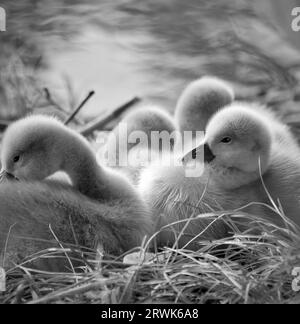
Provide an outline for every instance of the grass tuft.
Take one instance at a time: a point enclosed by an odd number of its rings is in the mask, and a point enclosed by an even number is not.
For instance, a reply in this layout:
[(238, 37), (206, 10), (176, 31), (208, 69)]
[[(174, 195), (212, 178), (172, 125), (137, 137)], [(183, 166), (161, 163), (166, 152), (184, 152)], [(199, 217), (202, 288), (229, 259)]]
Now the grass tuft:
[[(139, 252), (142, 257), (134, 264), (128, 265), (123, 263), (123, 258), (101, 258), (96, 261), (89, 261), (86, 267), (74, 268), (68, 273), (54, 273), (39, 271), (26, 267), (26, 262), (7, 272), (7, 290), (0, 295), (0, 302), (9, 304), (20, 303), (38, 304), (43, 303), (103, 303), (107, 304), (116, 303), (167, 303), (260, 304), (293, 304), (299, 302), (299, 296), (293, 289), (293, 270), (300, 266), (300, 231), (295, 225), (287, 223), (285, 228), (279, 228), (268, 222), (249, 215), (243, 214), (244, 221), (249, 224), (251, 231), (238, 232), (230, 238), (211, 242), (207, 241), (202, 241), (198, 251), (190, 251), (185, 249), (165, 248), (153, 254), (149, 254), (147, 244), (140, 248)], [(51, 258), (59, 252), (62, 258), (68, 253), (62, 248), (43, 251), (33, 258)], [(223, 214), (227, 224), (231, 225), (235, 230), (241, 217), (241, 212)], [(88, 260), (95, 260), (96, 250), (86, 255)], [(260, 235), (250, 234), (260, 231)]]

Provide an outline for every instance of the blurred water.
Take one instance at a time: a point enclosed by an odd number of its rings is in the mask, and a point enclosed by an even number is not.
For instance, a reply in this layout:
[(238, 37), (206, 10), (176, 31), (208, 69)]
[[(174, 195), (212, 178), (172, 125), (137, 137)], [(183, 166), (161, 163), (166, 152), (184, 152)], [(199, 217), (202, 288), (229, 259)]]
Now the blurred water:
[(54, 51), (53, 44), (48, 44), (45, 49), (45, 56), (48, 63), (48, 69), (42, 72), (42, 76), (47, 86), (61, 96), (67, 96), (66, 79), (71, 81), (74, 93), (77, 99), (82, 98), (91, 90), (96, 90), (96, 95), (87, 104), (83, 111), (88, 115), (98, 114), (103, 110), (115, 107), (125, 102), (135, 96), (144, 96), (147, 88), (147, 81), (145, 76), (136, 67), (139, 60), (138, 55), (125, 46), (124, 41), (128, 42), (129, 38), (124, 35), (120, 37), (116, 34), (108, 33), (98, 28), (88, 27), (81, 35), (74, 38), (67, 46), (57, 45), (58, 46)]
[[(138, 2), (134, 0), (122, 1), (116, 1), (113, 5), (105, 0), (98, 4), (93, 4), (95, 11), (100, 11), (98, 16), (89, 15), (90, 19), (76, 35), (63, 42), (52, 39), (43, 43), (44, 58), (48, 66), (47, 70), (41, 73), (46, 86), (57, 94), (66, 99), (70, 87), (66, 87), (66, 78), (72, 88), (72, 94), (77, 102), (87, 93), (91, 90), (96, 90), (96, 95), (85, 108), (84, 112), (89, 115), (97, 114), (103, 110), (112, 108), (135, 96), (139, 96), (164, 105), (170, 110), (173, 110), (178, 96), (187, 82), (208, 73), (215, 74), (221, 77), (234, 79), (236, 73), (243, 79), (243, 74), (248, 73), (247, 69), (242, 71), (243, 67), (232, 67), (238, 57), (233, 58), (224, 44), (231, 41), (229, 37), (223, 37), (230, 27), (229, 16), (227, 11), (238, 2), (231, 0), (226, 4), (218, 0), (210, 2), (193, 0), (185, 3), (177, 0), (169, 0), (164, 2), (155, 0)], [(243, 0), (237, 7), (233, 7), (231, 15), (240, 9)], [(225, 10), (226, 15), (220, 15)]]
[[(188, 82), (205, 74), (212, 74), (231, 81), (238, 90), (238, 94), (245, 92), (247, 97), (255, 98), (261, 90), (273, 88), (289, 89), (298, 81), (300, 64), (299, 53), (290, 47), (278, 34), (275, 29), (254, 10), (253, 4), (259, 1), (233, 0), (114, 0), (90, 0), (84, 3), (77, 1), (64, 0), (46, 1), (25, 0), (21, 5), (6, 1), (10, 20), (6, 40), (15, 46), (21, 42), (23, 55), (23, 47), (28, 46), (26, 61), (32, 52), (33, 60), (41, 54), (45, 64), (38, 72), (42, 79), (41, 85), (46, 86), (65, 101), (66, 107), (74, 107), (91, 90), (95, 90), (97, 94), (84, 109), (85, 114), (91, 116), (119, 105), (137, 95), (166, 106), (169, 110), (173, 110), (179, 95)], [(287, 70), (292, 65), (294, 71)]]

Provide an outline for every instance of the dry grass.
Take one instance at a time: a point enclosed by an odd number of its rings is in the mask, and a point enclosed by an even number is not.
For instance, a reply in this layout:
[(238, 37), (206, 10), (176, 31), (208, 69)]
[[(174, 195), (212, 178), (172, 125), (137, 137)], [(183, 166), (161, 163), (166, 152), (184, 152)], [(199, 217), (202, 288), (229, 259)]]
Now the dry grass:
[[(26, 267), (26, 263), (16, 267), (7, 273), (7, 291), (0, 295), (0, 303), (103, 303), (107, 304), (124, 303), (187, 303), (248, 304), (252, 303), (267, 304), (290, 304), (299, 303), (299, 296), (292, 290), (292, 283), (295, 278), (292, 274), (293, 269), (300, 266), (300, 230), (286, 219), (286, 228), (279, 228), (258, 218), (238, 212), (215, 215), (202, 215), (198, 217), (210, 217), (213, 223), (215, 217), (222, 218), (235, 231), (235, 235), (230, 238), (211, 242), (202, 242), (198, 252), (174, 248), (166, 248), (154, 254), (148, 254), (147, 243), (138, 251), (140, 256), (136, 264), (130, 265), (123, 264), (123, 256), (116, 259), (110, 258), (98, 258), (97, 262), (88, 262), (86, 267), (65, 273), (51, 273), (39, 272)], [(237, 231), (237, 226), (241, 216), (249, 223), (249, 230), (244, 232)], [(55, 253), (65, 254), (61, 251), (48, 250), (29, 258), (48, 258)], [(88, 254), (90, 260), (95, 260), (95, 251)], [(262, 233), (258, 235), (251, 234), (258, 231)]]

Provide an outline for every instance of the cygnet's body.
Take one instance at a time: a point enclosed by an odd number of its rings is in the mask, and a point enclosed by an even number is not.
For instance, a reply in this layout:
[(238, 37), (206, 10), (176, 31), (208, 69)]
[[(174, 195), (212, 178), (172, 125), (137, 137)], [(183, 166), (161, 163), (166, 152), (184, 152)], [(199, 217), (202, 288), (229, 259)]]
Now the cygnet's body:
[[(138, 246), (149, 231), (148, 223), (141, 216), (144, 212), (139, 203), (130, 202), (126, 205), (122, 200), (119, 207), (118, 201), (107, 203), (99, 203), (77, 192), (69, 186), (65, 186), (52, 182), (6, 182), (0, 184), (0, 266), (8, 270), (32, 255), (53, 248), (84, 248), (95, 251), (98, 247), (103, 252), (113, 255), (118, 255)], [(63, 252), (59, 258), (38, 258), (30, 265), (40, 270), (53, 271), (67, 271), (71, 266)], [(70, 257), (76, 257), (76, 253), (68, 253)]]
[(234, 92), (230, 85), (218, 78), (207, 76), (190, 83), (179, 98), (175, 112), (175, 118), (177, 125), (182, 133), (185, 131), (205, 131), (207, 123), (211, 116), (220, 109), (230, 104), (234, 101)]
[[(299, 208), (300, 204), (300, 154), (291, 147), (278, 140), (277, 128), (274, 129), (266, 116), (246, 105), (235, 104), (230, 107), (226, 107), (215, 114), (208, 124), (203, 144), (195, 149), (184, 157), (182, 166), (167, 168), (150, 167), (141, 175), (140, 190), (153, 209), (154, 217), (161, 218), (161, 224), (166, 225), (178, 220), (213, 211), (230, 211), (248, 206), (243, 211), (266, 219), (280, 226), (285, 226), (280, 216), (263, 204), (272, 205), (261, 179), (261, 173), (266, 187), (271, 196), (276, 203), (279, 201), (287, 217), (300, 226)], [(224, 224), (214, 224), (210, 232), (200, 238), (216, 239), (229, 234)], [(194, 220), (185, 231), (187, 237), (182, 238), (185, 245), (188, 237), (202, 232), (206, 225), (199, 220)], [(187, 177), (187, 168), (190, 163), (199, 159), (204, 171), (200, 177)], [(159, 237), (161, 244), (174, 243), (174, 234), (165, 231)]]
[(195, 219), (199, 214), (212, 212), (216, 206), (215, 196), (211, 196), (206, 187), (207, 179), (191, 178), (186, 177), (186, 170), (184, 166), (163, 166), (159, 167), (155, 164), (149, 167), (142, 172), (139, 185), (139, 189), (151, 208), (154, 219), (153, 221), (156, 226), (157, 235), (156, 240), (158, 246), (172, 246), (176, 242), (179, 248), (185, 247), (196, 250), (199, 246), (198, 241), (221, 239), (228, 236), (228, 228), (223, 221), (218, 221), (214, 222), (213, 218), (207, 218)]
[[(128, 228), (120, 224), (127, 219), (128, 223), (135, 222), (138, 226), (133, 226), (130, 234), (134, 237), (135, 242), (141, 242), (141, 238), (150, 233), (152, 228), (151, 219), (147, 206), (137, 191), (124, 176), (98, 165), (96, 158), (88, 143), (83, 137), (53, 118), (38, 116), (32, 116), (16, 122), (10, 126), (4, 136), (1, 150), (2, 174), (8, 174), (20, 180), (20, 184), (11, 185), (11, 189), (6, 191), (8, 184), (1, 184), (1, 199), (6, 200), (7, 206), (3, 212), (3, 220), (9, 215), (16, 214), (9, 219), (13, 221), (22, 217), (23, 210), (35, 210), (41, 217), (40, 221), (44, 223), (43, 212), (47, 205), (47, 193), (49, 198), (49, 205), (44, 217), (47, 223), (53, 218), (66, 215), (65, 209), (50, 209), (49, 206), (53, 206), (53, 196), (58, 199), (67, 210), (79, 215), (85, 215), (84, 211), (89, 204), (93, 204), (91, 215), (87, 210), (86, 214), (92, 226), (101, 237), (102, 233), (100, 229), (102, 220), (97, 215), (104, 215), (107, 219), (111, 219), (111, 224), (104, 224), (107, 228), (111, 225), (112, 241), (105, 242), (105, 246), (119, 246), (122, 251), (121, 240), (127, 236)], [(59, 171), (66, 173), (72, 182), (74, 189), (82, 193), (64, 194), (58, 181), (52, 180), (48, 184), (38, 183), (25, 184), (26, 182), (39, 181), (43, 180)], [(15, 195), (19, 198), (19, 203), (13, 204), (16, 199), (13, 194), (13, 190), (17, 191)], [(123, 243), (125, 247), (130, 240), (128, 236)], [(39, 195), (39, 190), (43, 190), (43, 195)], [(34, 221), (30, 221), (29, 226), (33, 226)], [(76, 219), (80, 225), (80, 217)], [(35, 212), (31, 217), (37, 217)], [(7, 229), (7, 225), (2, 228)]]
[[(269, 126), (275, 134), (275, 140), (278, 145), (282, 145), (284, 147), (289, 146), (291, 153), (293, 149), (295, 152), (299, 152), (299, 146), (289, 126), (283, 122), (277, 114), (269, 108), (265, 106), (258, 104), (253, 104), (247, 103), (245, 104), (248, 108), (254, 110), (267, 122)], [(244, 106), (243, 103), (236, 102), (236, 105)]]
[[(111, 133), (107, 142), (108, 162), (108, 166), (120, 169), (131, 178), (132, 181), (136, 183), (138, 181), (139, 175), (144, 166), (148, 164), (152, 160), (159, 157), (160, 152), (167, 150), (172, 151), (175, 144), (177, 134), (174, 120), (166, 111), (160, 108), (149, 106), (150, 107), (139, 108), (131, 111)], [(120, 157), (122, 153), (123, 158)]]

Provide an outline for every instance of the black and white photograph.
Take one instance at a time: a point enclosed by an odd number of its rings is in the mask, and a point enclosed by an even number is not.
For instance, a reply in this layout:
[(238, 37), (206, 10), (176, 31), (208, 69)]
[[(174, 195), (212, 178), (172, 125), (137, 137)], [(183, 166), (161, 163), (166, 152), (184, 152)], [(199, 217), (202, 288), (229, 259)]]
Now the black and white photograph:
[(0, 0), (0, 304), (75, 304), (96, 305), (97, 320), (122, 320), (132, 322), (147, 319), (198, 320), (202, 317), (199, 305), (216, 304), (300, 304), (300, 0), (16, 0)]

